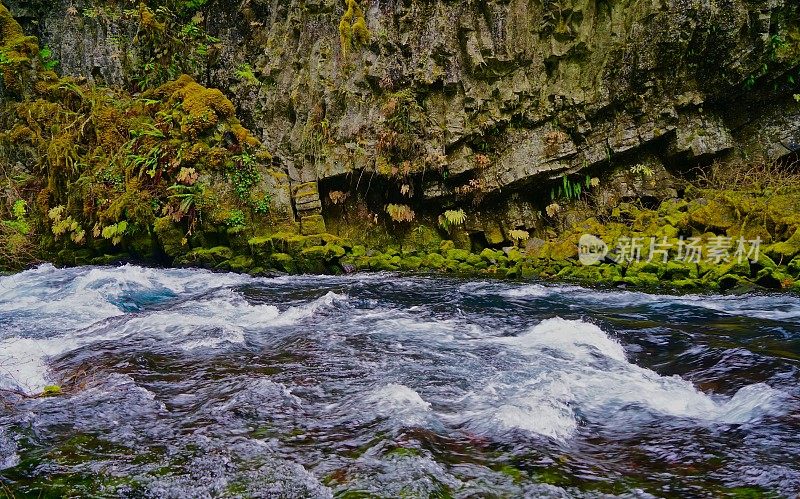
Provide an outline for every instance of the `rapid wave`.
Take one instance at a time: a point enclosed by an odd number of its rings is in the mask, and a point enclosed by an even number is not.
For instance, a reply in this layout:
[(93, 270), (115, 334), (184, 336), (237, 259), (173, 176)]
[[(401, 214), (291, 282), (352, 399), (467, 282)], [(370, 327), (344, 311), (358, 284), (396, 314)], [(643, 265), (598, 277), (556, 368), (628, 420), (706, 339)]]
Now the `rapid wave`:
[(789, 322), (800, 322), (800, 297), (787, 294), (759, 295), (748, 295), (744, 300), (741, 296), (707, 294), (674, 295), (652, 294), (634, 291), (616, 290), (612, 291), (596, 290), (574, 285), (529, 284), (510, 287), (497, 285), (493, 283), (479, 282), (463, 285), (459, 290), (468, 295), (498, 295), (509, 300), (552, 300), (577, 305), (602, 309), (613, 307), (617, 308), (644, 307), (657, 311), (677, 306), (716, 312), (725, 315)]
[[(246, 333), (293, 324), (312, 316), (320, 309), (347, 300), (346, 296), (330, 292), (313, 301), (281, 311), (274, 305), (251, 304), (238, 292), (230, 287), (250, 282), (250, 278), (231, 274), (215, 274), (199, 271), (168, 271), (129, 266), (105, 268), (57, 270), (49, 264), (32, 270), (0, 279), (0, 310), (7, 325), (0, 335), (0, 388), (20, 390), (29, 394), (38, 393), (52, 381), (48, 373), (48, 359), (101, 341), (122, 340), (187, 351), (221, 349), (245, 343)], [(53, 331), (60, 331), (57, 335), (45, 335)], [(190, 298), (176, 299), (188, 294)]]
[(571, 437), (577, 431), (581, 418), (593, 419), (613, 417), (620, 421), (641, 420), (647, 413), (725, 424), (742, 424), (754, 421), (768, 414), (780, 412), (787, 395), (762, 383), (745, 386), (731, 397), (709, 395), (698, 390), (689, 382), (677, 376), (663, 376), (628, 361), (622, 345), (593, 324), (582, 321), (554, 318), (543, 321), (520, 336), (491, 340), (516, 350), (528, 359), (528, 363), (513, 370), (502, 372), (480, 389), (467, 394), (468, 405), (481, 409), (471, 411), (468, 419), (477, 425), (478, 430), (488, 427), (518, 428), (561, 440)]
[(31, 480), (43, 484), (55, 468), (71, 477), (93, 472), (131, 477), (131, 484), (115, 490), (121, 496), (209, 496), (229, 493), (329, 497), (354, 491), (382, 495), (430, 495), (445, 491), (456, 496), (596, 497), (596, 482), (607, 479), (627, 491), (628, 476), (651, 493), (686, 482), (676, 493), (699, 491), (697, 469), (710, 469), (707, 480), (732, 486), (761, 486), (788, 496), (800, 489), (800, 474), (791, 460), (800, 448), (796, 423), (798, 366), (791, 358), (796, 351), (798, 298), (789, 296), (658, 296), (566, 286), (372, 274), (355, 276), (258, 278), (193, 270), (156, 270), (131, 266), (61, 269), (47, 265), (0, 280), (0, 386), (35, 394), (52, 382), (72, 388), (59, 397), (29, 398), (0, 393), (0, 466), (16, 477), (32, 458), (41, 462)]

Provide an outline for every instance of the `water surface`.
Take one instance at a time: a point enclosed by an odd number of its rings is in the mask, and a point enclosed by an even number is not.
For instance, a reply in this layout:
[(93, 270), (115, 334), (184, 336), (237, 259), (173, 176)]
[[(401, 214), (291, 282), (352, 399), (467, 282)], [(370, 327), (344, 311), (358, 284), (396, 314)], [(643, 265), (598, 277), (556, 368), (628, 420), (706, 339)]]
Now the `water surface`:
[[(751, 497), (759, 494), (795, 497), (800, 491), (800, 297), (790, 295), (706, 296), (659, 296), (615, 290), (601, 291), (569, 286), (376, 274), (341, 277), (257, 278), (192, 270), (149, 269), (132, 266), (59, 269), (47, 265), (0, 280), (0, 496), (78, 495), (101, 497), (431, 497)], [(53, 398), (27, 398), (54, 383), (66, 392)]]

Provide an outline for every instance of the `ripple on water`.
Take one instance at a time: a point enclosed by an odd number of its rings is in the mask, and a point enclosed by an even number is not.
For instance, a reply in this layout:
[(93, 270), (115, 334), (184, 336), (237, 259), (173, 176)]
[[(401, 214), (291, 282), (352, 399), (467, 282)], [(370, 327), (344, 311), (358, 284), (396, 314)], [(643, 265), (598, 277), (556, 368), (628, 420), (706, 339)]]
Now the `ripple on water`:
[[(220, 495), (318, 497), (354, 491), (386, 496), (448, 494), (468, 496), (598, 497), (598, 481), (630, 497), (650, 497), (668, 486), (677, 493), (720, 492), (724, 487), (752, 486), (790, 496), (800, 490), (800, 468), (792, 459), (800, 450), (796, 395), (800, 373), (790, 359), (800, 320), (800, 299), (788, 296), (663, 296), (566, 286), (403, 277), (387, 274), (341, 277), (304, 276), (263, 279), (190, 270), (162, 270), (134, 267), (59, 269), (47, 265), (0, 280), (0, 388), (16, 387), (32, 393), (89, 365), (94, 372), (63, 397), (13, 400), (0, 411), (0, 471), (32, 487), (50, 480), (36, 469), (73, 473), (125, 474), (132, 480), (117, 491), (125, 495), (173, 497)], [(765, 337), (788, 355), (774, 356), (754, 348), (749, 339)], [(86, 435), (92, 443), (76, 454), (65, 451), (63, 442)], [(43, 466), (20, 470), (35, 454)]]

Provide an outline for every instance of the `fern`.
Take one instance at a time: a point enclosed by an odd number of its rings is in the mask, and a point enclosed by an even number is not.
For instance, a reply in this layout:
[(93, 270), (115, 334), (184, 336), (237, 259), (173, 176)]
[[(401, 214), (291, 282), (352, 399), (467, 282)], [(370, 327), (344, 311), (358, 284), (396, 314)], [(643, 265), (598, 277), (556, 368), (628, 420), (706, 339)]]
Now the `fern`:
[(530, 237), (529, 232), (524, 230), (515, 230), (517, 229), (509, 231), (509, 236), (512, 240), (517, 241), (527, 241)]
[(236, 77), (242, 81), (256, 85), (261, 83), (259, 79), (256, 76), (253, 68), (250, 64), (244, 63), (237, 68), (235, 72)]
[(15, 220), (2, 221), (3, 225), (22, 235), (28, 235), (31, 229), (29, 224), (25, 219), (27, 211), (27, 205), (26, 201), (19, 199), (12, 205), (12, 214)]
[(413, 221), (415, 217), (415, 213), (409, 206), (401, 204), (388, 204), (385, 211), (389, 214), (390, 218), (396, 222), (409, 222)]
[(654, 172), (652, 168), (646, 165), (642, 164), (638, 164), (630, 167), (630, 172), (635, 175), (640, 175), (648, 178), (653, 176)]
[(196, 209), (203, 194), (203, 188), (199, 185), (186, 186), (186, 185), (176, 184), (166, 189), (175, 193), (169, 196), (169, 199), (179, 200), (179, 210), (181, 217), (190, 213), (192, 209)]
[(458, 210), (448, 210), (443, 213), (439, 218), (439, 223), (445, 230), (449, 230), (450, 227), (459, 225), (463, 224), (466, 220), (466, 214), (462, 208)]
[(582, 183), (579, 181), (573, 182), (565, 174), (562, 178), (562, 184), (556, 188), (551, 188), (550, 195), (550, 200), (555, 201), (563, 198), (567, 200), (576, 200), (580, 199), (584, 192), (599, 185), (599, 179), (590, 177), (589, 175), (586, 175)]
[(52, 59), (52, 50), (48, 46), (44, 46), (39, 52), (39, 56), (43, 66), (46, 71), (52, 71), (59, 63), (59, 61)]

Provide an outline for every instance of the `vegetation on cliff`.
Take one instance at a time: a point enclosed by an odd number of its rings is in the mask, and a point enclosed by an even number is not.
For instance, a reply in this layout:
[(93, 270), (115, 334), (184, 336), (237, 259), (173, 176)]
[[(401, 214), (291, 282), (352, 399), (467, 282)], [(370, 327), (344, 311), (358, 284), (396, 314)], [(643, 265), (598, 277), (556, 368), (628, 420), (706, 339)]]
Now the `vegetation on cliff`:
[[(800, 186), (789, 157), (779, 162), (753, 157), (744, 162), (729, 158), (713, 168), (669, 173), (648, 151), (640, 156), (624, 156), (615, 136), (607, 138), (597, 161), (570, 169), (560, 158), (575, 162), (575, 136), (550, 125), (524, 139), (532, 163), (540, 154), (556, 164), (509, 170), (502, 149), (524, 130), (486, 122), (479, 137), (444, 155), (436, 144), (430, 95), (410, 87), (394, 90), (392, 82), (383, 82), (372, 153), (356, 145), (342, 162), (353, 162), (334, 177), (321, 172), (318, 181), (292, 182), (258, 139), (237, 118), (237, 107), (222, 91), (201, 85), (195, 77), (207, 68), (220, 40), (205, 33), (201, 2), (177, 2), (163, 7), (142, 3), (121, 13), (137, 23), (135, 39), (140, 49), (126, 59), (132, 78), (125, 89), (106, 87), (80, 77), (58, 76), (52, 52), (25, 34), (6, 8), (0, 5), (0, 96), (3, 113), (0, 125), (0, 163), (4, 199), (0, 239), (0, 262), (11, 270), (41, 259), (70, 265), (131, 259), (248, 272), (342, 272), (354, 269), (432, 271), (501, 276), (554, 278), (648, 287), (665, 285), (680, 289), (793, 288), (800, 275), (800, 215)], [(586, 266), (578, 262), (578, 242), (583, 233), (598, 236), (612, 247), (621, 239), (658, 240), (674, 249), (690, 238), (706, 244), (716, 237), (758, 239), (764, 250), (752, 262), (654, 261), (644, 250), (644, 262), (622, 261)], [(308, 154), (318, 161), (338, 145), (324, 106), (309, 115), (304, 131)], [(349, 0), (339, 24), (341, 54), (371, 43), (363, 6)], [(727, 149), (728, 136), (707, 123), (691, 134), (671, 131), (680, 150), (700, 155)], [(791, 39), (773, 47), (774, 67), (785, 67), (798, 54)], [(263, 75), (247, 63), (237, 71), (247, 85), (260, 85)], [(521, 181), (541, 170), (538, 185)], [(701, 164), (681, 155), (687, 166)], [(759, 165), (781, 165), (779, 172)]]
[(60, 258), (67, 263), (79, 263), (108, 254), (121, 253), (148, 260), (158, 260), (162, 248), (154, 244), (155, 231), (181, 234), (177, 242), (185, 246), (199, 223), (239, 226), (254, 217), (262, 217), (269, 213), (269, 197), (257, 189), (262, 169), (270, 164), (270, 156), (236, 119), (234, 105), (218, 90), (204, 88), (187, 75), (136, 96), (91, 84), (76, 78), (61, 78), (46, 67), (35, 38), (25, 37), (5, 7), (0, 6), (4, 37), (0, 50), (4, 55), (2, 87), (4, 115), (0, 137), (4, 183), (9, 220), (3, 225), (3, 258), (7, 266), (16, 267), (33, 258)]

